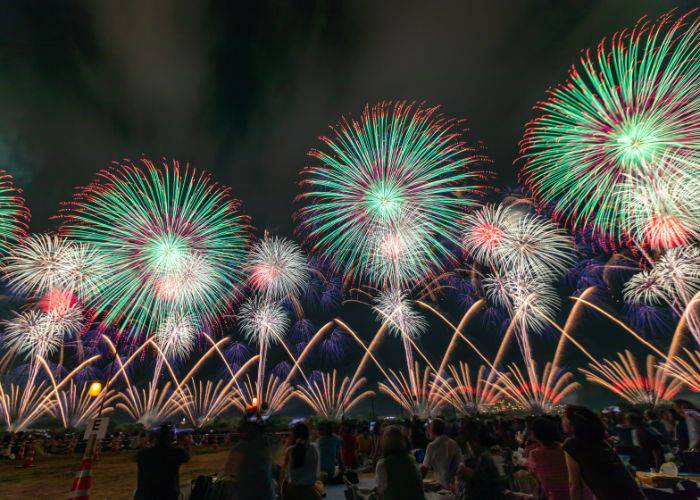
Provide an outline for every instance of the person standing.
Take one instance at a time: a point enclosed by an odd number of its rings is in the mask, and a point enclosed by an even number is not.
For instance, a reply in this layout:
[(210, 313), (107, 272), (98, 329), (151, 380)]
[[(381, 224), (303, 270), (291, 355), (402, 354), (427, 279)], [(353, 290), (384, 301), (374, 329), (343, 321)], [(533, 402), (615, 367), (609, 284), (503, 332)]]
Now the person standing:
[(231, 447), (224, 469), (224, 476), (229, 478), (233, 484), (233, 488), (237, 493), (236, 498), (240, 500), (275, 500), (274, 484), (272, 477), (272, 451), (262, 423), (256, 418), (243, 416), (237, 430), (241, 439)]
[(421, 471), (424, 476), (429, 469), (434, 472), (436, 481), (445, 489), (451, 489), (453, 485), (456, 473), (462, 459), (461, 452), (458, 443), (445, 434), (446, 426), (445, 421), (441, 419), (433, 419), (430, 425), (430, 433), (433, 439), (427, 446), (424, 460), (421, 466)]
[(684, 420), (686, 425), (688, 440), (687, 449), (696, 451), (700, 449), (700, 409), (689, 401), (682, 399), (678, 399), (673, 402), (673, 407), (680, 415)]
[[(180, 497), (179, 476), (179, 469), (182, 464), (188, 462), (190, 457), (187, 449), (173, 446), (174, 434), (172, 426), (165, 424), (158, 429), (155, 446), (137, 451), (136, 459), (137, 463), (137, 488), (134, 496), (134, 500), (176, 500)], [(186, 443), (187, 448), (190, 443)]]

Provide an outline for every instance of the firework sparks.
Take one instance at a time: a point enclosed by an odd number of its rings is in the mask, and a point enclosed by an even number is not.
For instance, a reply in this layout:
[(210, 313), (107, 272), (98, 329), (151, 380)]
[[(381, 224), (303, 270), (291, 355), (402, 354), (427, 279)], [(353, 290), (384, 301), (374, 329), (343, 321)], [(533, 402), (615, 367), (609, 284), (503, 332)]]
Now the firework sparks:
[(505, 236), (497, 249), (498, 259), (503, 267), (512, 269), (519, 274), (529, 273), (532, 277), (545, 278), (554, 278), (563, 274), (568, 268), (574, 264), (573, 240), (565, 235), (564, 231), (551, 222), (535, 215), (525, 214), (515, 218), (513, 222), (506, 227)]
[(282, 410), (294, 395), (294, 391), (291, 385), (285, 381), (275, 376), (270, 376), (267, 382), (263, 394), (259, 390), (260, 384), (254, 386), (250, 378), (246, 377), (243, 388), (241, 392), (241, 398), (243, 407), (251, 407), (256, 408), (257, 412), (262, 415), (267, 416), (277, 413)]
[(427, 328), (427, 322), (423, 316), (417, 312), (413, 306), (413, 302), (409, 299), (405, 293), (397, 289), (391, 288), (381, 292), (376, 301), (375, 309), (379, 320), (388, 324), (389, 331), (400, 337), (406, 336), (412, 338), (418, 338)]
[(152, 325), (161, 324), (173, 311), (194, 316), (205, 325), (216, 324), (219, 318), (228, 311), (243, 278), (242, 265), (248, 246), (248, 220), (238, 212), (238, 202), (230, 197), (229, 190), (215, 183), (206, 175), (174, 161), (157, 167), (148, 159), (135, 163), (127, 161), (110, 169), (99, 172), (93, 183), (76, 194), (73, 201), (63, 211), (62, 231), (71, 240), (92, 245), (104, 256), (108, 270), (98, 292), (86, 296), (86, 304), (101, 316), (101, 326), (116, 324), (122, 329), (127, 328), (135, 336), (153, 331)]
[(277, 302), (269, 300), (263, 297), (257, 296), (246, 301), (241, 307), (239, 312), (240, 324), (241, 330), (249, 341), (260, 345), (280, 342), (289, 325), (289, 319), (287, 314), (283, 307)]
[(63, 342), (63, 332), (54, 326), (49, 315), (36, 310), (31, 310), (17, 315), (13, 318), (4, 322), (5, 332), (5, 342), (7, 347), (31, 359), (39, 356), (44, 357), (55, 352)]
[[(96, 398), (88, 393), (89, 383), (82, 384), (81, 388), (71, 380), (67, 388), (56, 391), (55, 397), (49, 411), (54, 418), (61, 420), (66, 429), (71, 428), (76, 429), (82, 427), (91, 419), (95, 418), (98, 414), (105, 415), (110, 413), (114, 410), (111, 405), (117, 398), (116, 392), (112, 390), (107, 391), (106, 395)], [(102, 404), (103, 408), (99, 409)], [(104, 404), (102, 399), (104, 396)]]
[(580, 383), (574, 382), (572, 373), (558, 370), (552, 375), (552, 362), (547, 362), (541, 377), (533, 370), (527, 370), (529, 376), (525, 376), (518, 366), (510, 365), (508, 373), (499, 374), (497, 381), (502, 396), (517, 405), (520, 409), (529, 413), (540, 414), (553, 413), (561, 403), (563, 398), (580, 387)]
[(441, 397), (433, 391), (433, 379), (434, 371), (428, 366), (421, 372), (420, 366), (416, 363), (408, 369), (408, 377), (402, 372), (397, 372), (389, 369), (390, 376), (383, 381), (378, 383), (379, 390), (388, 396), (408, 413), (423, 418), (427, 418), (436, 414), (445, 403)]
[(498, 258), (503, 253), (499, 251), (506, 237), (507, 230), (518, 217), (511, 208), (502, 204), (500, 205), (488, 205), (471, 213), (466, 217), (465, 228), (465, 234), (462, 240), (463, 249), (478, 262), (487, 266), (495, 266), (498, 262)]
[(14, 187), (11, 176), (0, 169), (0, 253), (7, 254), (10, 249), (13, 248), (24, 235), (29, 222), (30, 214), (24, 203), (24, 199), (19, 195), (20, 191)]
[[(320, 163), (304, 170), (302, 184), (305, 190), (299, 198), (307, 203), (300, 211), (303, 230), (314, 243), (313, 248), (322, 252), (336, 267), (354, 278), (368, 278), (381, 285), (394, 278), (395, 266), (372, 266), (373, 259), (388, 251), (392, 260), (403, 245), (396, 239), (410, 236), (409, 227), (414, 227), (421, 237), (415, 240), (411, 255), (419, 258), (402, 259), (401, 273), (404, 278), (417, 281), (443, 266), (444, 261), (457, 260), (449, 244), (459, 241), (465, 208), (473, 204), (475, 196), (483, 190), (478, 184), (485, 177), (481, 167), (487, 159), (465, 145), (458, 128), (460, 122), (443, 117), (437, 107), (427, 108), (403, 102), (367, 106), (358, 120), (344, 118), (334, 130), (334, 138), (323, 137), (326, 151), (312, 150), (309, 155)], [(405, 269), (408, 264), (413, 268), (411, 274)]]
[(655, 262), (652, 268), (636, 274), (624, 285), (624, 297), (627, 302), (637, 305), (642, 304), (652, 305), (664, 303), (682, 310), (689, 302), (691, 297), (700, 290), (700, 248), (696, 246), (684, 246), (670, 249), (659, 259)]
[(684, 349), (685, 359), (679, 356), (675, 356), (669, 363), (664, 365), (664, 367), (672, 377), (695, 392), (700, 392), (700, 352)]
[(178, 393), (178, 403), (195, 428), (202, 428), (232, 408), (243, 409), (243, 404), (240, 399), (240, 395), (235, 385), (229, 382), (218, 380), (215, 385), (210, 379), (205, 382), (193, 380), (183, 388), (184, 397)]
[(300, 247), (294, 242), (285, 238), (267, 237), (254, 246), (246, 266), (253, 284), (260, 292), (272, 300), (278, 300), (287, 297), (297, 297), (309, 279), (309, 269), (306, 258)]
[(458, 366), (450, 365), (448, 369), (451, 376), (449, 380), (436, 378), (433, 390), (436, 396), (453, 408), (461, 416), (489, 412), (494, 404), (500, 399), (501, 395), (485, 378), (486, 366), (480, 366), (473, 384), (469, 366), (461, 361)]
[(590, 369), (580, 369), (586, 376), (587, 380), (606, 388), (632, 404), (657, 405), (667, 403), (675, 397), (683, 387), (683, 382), (676, 380), (669, 381), (666, 372), (662, 369), (658, 369), (656, 365), (656, 359), (650, 355), (646, 358), (646, 373), (642, 374), (634, 357), (628, 350), (623, 353), (617, 353), (619, 361), (604, 359), (602, 363), (589, 363)]
[(676, 155), (664, 155), (653, 170), (649, 172), (643, 182), (633, 178), (623, 186), (625, 205), (623, 209), (629, 216), (631, 229), (637, 240), (647, 242), (651, 249), (656, 251), (689, 244), (694, 240), (700, 239), (700, 230), (696, 222), (700, 217), (700, 203), (697, 203), (697, 197), (700, 193), (700, 181), (697, 174), (700, 163), (700, 153), (696, 151), (692, 157), (681, 158)]
[(366, 378), (358, 378), (353, 381), (348, 377), (344, 377), (339, 387), (337, 383), (337, 373), (334, 369), (332, 373), (322, 373), (319, 381), (310, 381), (308, 385), (300, 386), (295, 393), (297, 397), (309, 405), (315, 414), (330, 420), (340, 420), (365, 398), (373, 396), (374, 392), (369, 390), (361, 391), (366, 382)]
[(197, 326), (191, 316), (187, 315), (172, 315), (167, 317), (163, 323), (159, 325), (154, 336), (154, 340), (162, 352), (164, 356), (170, 359), (178, 358), (181, 359), (186, 359), (193, 350), (197, 333)]
[(496, 273), (486, 276), (483, 281), (483, 287), (487, 298), (498, 306), (507, 309), (513, 318), (517, 318), (528, 332), (535, 332), (540, 331), (547, 327), (551, 318), (556, 314), (559, 304), (559, 298), (552, 286), (544, 281), (533, 277), (527, 273), (522, 273), (510, 271), (504, 274)]
[[(555, 216), (563, 218), (574, 228), (589, 229), (611, 241), (620, 242), (630, 237), (635, 238), (635, 226), (640, 227), (644, 243), (654, 246), (665, 246), (684, 239), (682, 220), (676, 217), (675, 209), (689, 203), (697, 213), (699, 200), (696, 181), (675, 200), (664, 198), (663, 207), (657, 202), (652, 202), (654, 209), (631, 215), (629, 209), (636, 201), (628, 199), (631, 193), (650, 193), (656, 178), (675, 178), (678, 171), (683, 170), (694, 179), (698, 179), (698, 163), (682, 164), (685, 158), (697, 157), (700, 134), (700, 103), (697, 92), (697, 75), (700, 70), (700, 61), (697, 56), (697, 42), (700, 31), (700, 19), (693, 13), (675, 20), (672, 15), (665, 15), (656, 23), (643, 22), (631, 29), (614, 34), (609, 45), (604, 41), (599, 44), (596, 57), (587, 51), (577, 67), (572, 67), (567, 82), (553, 90), (549, 99), (539, 105), (542, 115), (528, 125), (520, 149), (525, 160), (524, 177), (541, 201), (554, 204)], [(644, 230), (646, 223), (662, 227)]]
[(68, 288), (72, 283), (73, 260), (72, 255), (72, 245), (67, 239), (52, 235), (44, 234), (30, 235), (8, 255), (7, 260), (6, 274), (11, 287), (17, 292), (23, 295), (34, 293), (44, 293), (55, 288)]

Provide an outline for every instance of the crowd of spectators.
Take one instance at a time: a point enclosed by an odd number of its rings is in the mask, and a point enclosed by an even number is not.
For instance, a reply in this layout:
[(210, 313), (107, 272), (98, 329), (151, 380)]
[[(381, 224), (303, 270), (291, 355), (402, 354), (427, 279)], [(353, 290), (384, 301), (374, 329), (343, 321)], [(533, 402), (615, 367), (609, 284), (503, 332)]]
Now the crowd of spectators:
[[(244, 417), (235, 432), (217, 433), (160, 431), (156, 433), (112, 434), (100, 444), (102, 452), (136, 450), (140, 491), (163, 490), (163, 484), (173, 486), (176, 499), (179, 466), (189, 458), (189, 449), (194, 446), (220, 447), (231, 451), (216, 479), (200, 477), (190, 498), (196, 499), (199, 491), (220, 489), (218, 498), (308, 500), (321, 499), (325, 485), (342, 484), (358, 499), (362, 493), (355, 485), (360, 477), (373, 477), (371, 499), (426, 499), (426, 492), (444, 492), (456, 499), (546, 498), (552, 500), (599, 498), (633, 500), (652, 495), (652, 490), (642, 488), (634, 474), (639, 471), (677, 471), (700, 474), (700, 410), (687, 400), (677, 400), (672, 406), (661, 410), (614, 410), (597, 413), (580, 406), (567, 406), (560, 415), (532, 417), (474, 417), (458, 419), (396, 419), (310, 423), (305, 421), (295, 422), (287, 432), (273, 432), (256, 416)], [(38, 455), (56, 455), (83, 452), (84, 443), (77, 434), (16, 434), (3, 436), (1, 456), (14, 457), (24, 443), (31, 442)]]

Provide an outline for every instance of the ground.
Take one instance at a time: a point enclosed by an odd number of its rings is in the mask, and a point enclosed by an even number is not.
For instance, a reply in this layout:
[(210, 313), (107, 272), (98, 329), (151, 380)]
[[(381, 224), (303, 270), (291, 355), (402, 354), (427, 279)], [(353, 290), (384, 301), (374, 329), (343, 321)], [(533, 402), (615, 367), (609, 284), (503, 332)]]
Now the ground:
[[(81, 457), (76, 455), (69, 457), (38, 457), (33, 468), (29, 469), (17, 468), (17, 462), (0, 461), (0, 499), (37, 499), (52, 498), (56, 500), (66, 498), (71, 488), (74, 475), (80, 464)], [(135, 452), (104, 453), (93, 467), (93, 486), (90, 498), (100, 500), (112, 500), (131, 499), (136, 485), (136, 466), (132, 459)], [(199, 475), (208, 475), (222, 470), (229, 450), (194, 448), (190, 461), (182, 466), (180, 480), (182, 486), (186, 484)], [(328, 489), (326, 500), (344, 499), (343, 486)], [(368, 478), (363, 478), (363, 482), (367, 482)]]
[[(74, 475), (80, 464), (81, 456), (67, 457), (38, 457), (34, 467), (30, 469), (18, 469), (15, 462), (0, 461), (0, 498), (5, 499), (48, 498), (61, 499), (66, 498), (71, 488)], [(136, 466), (132, 459), (134, 452), (105, 453), (93, 467), (93, 487), (91, 493), (91, 498), (102, 500), (131, 499), (136, 485)], [(189, 462), (181, 468), (181, 484), (186, 484), (198, 475), (220, 472), (224, 465), (229, 450), (195, 449)]]

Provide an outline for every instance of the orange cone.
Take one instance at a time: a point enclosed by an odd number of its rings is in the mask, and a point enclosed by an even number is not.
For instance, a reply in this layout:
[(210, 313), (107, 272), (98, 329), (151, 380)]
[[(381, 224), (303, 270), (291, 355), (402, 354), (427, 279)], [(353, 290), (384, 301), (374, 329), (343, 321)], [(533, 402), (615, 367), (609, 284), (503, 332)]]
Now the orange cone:
[(17, 468), (29, 468), (33, 467), (35, 452), (34, 446), (31, 444), (26, 444), (27, 450), (25, 453), (23, 464)]
[(25, 442), (23, 441), (20, 445), (17, 456), (16, 455), (16, 460), (21, 461), (24, 459), (25, 453)]
[(90, 495), (92, 462), (91, 458), (86, 458), (84, 457), (81, 463), (81, 466), (75, 477), (69, 497), (69, 499), (82, 500), (89, 500)]

